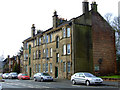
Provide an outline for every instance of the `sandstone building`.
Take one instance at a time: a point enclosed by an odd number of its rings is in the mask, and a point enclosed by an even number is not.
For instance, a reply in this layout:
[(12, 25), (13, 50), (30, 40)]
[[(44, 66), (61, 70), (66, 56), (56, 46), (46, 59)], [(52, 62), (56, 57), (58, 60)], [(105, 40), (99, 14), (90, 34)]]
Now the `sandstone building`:
[(55, 78), (70, 78), (71, 75), (76, 72), (85, 72), (98, 73), (102, 75), (110, 74), (116, 72), (116, 60), (115, 37), (115, 33), (113, 29), (111, 27), (104, 19), (99, 13), (97, 10), (97, 5), (94, 1), (91, 5), (91, 10), (89, 10), (89, 2), (84, 1), (82, 4), (83, 6), (83, 14), (79, 16), (68, 21), (63, 19), (59, 18), (56, 11), (54, 12), (53, 19), (53, 27), (45, 31), (37, 31), (37, 35), (35, 32), (35, 25), (33, 24), (31, 28), (31, 37), (28, 38), (23, 41), (24, 48), (23, 51), (23, 72), (26, 73), (31, 76), (38, 72), (47, 72)]

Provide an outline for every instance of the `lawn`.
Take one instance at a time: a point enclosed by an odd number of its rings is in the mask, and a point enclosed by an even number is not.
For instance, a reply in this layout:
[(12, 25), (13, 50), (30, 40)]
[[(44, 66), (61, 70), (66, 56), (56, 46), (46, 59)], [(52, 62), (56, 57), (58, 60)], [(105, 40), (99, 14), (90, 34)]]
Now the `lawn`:
[(120, 78), (120, 75), (113, 75), (111, 76), (99, 76), (102, 78)]

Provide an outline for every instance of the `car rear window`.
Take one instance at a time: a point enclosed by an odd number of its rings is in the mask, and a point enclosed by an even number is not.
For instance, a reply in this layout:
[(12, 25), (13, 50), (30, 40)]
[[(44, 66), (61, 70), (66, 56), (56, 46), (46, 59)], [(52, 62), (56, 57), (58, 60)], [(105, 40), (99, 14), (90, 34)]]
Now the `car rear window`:
[(43, 73), (44, 76), (51, 76), (47, 73)]
[(22, 74), (22, 76), (27, 76), (27, 74)]

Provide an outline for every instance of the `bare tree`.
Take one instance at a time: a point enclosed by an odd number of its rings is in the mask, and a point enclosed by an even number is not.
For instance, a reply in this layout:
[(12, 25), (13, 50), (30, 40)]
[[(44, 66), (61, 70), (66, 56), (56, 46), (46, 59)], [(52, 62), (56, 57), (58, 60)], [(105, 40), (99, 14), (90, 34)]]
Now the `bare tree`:
[(114, 17), (113, 21), (112, 22), (112, 26), (116, 32), (116, 43), (117, 51), (120, 52), (120, 17)]
[(106, 21), (110, 24), (115, 31), (116, 35), (116, 46), (117, 52), (120, 52), (120, 17), (114, 17), (113, 19), (113, 15), (111, 13), (107, 13), (105, 16)]
[(114, 17), (112, 20), (112, 14), (109, 13), (105, 15), (105, 18), (108, 23), (112, 26), (115, 31), (116, 37), (116, 48), (117, 62), (117, 70), (119, 75), (120, 73), (120, 17)]
[(112, 17), (112, 13), (108, 13), (104, 16), (106, 20), (111, 26)]

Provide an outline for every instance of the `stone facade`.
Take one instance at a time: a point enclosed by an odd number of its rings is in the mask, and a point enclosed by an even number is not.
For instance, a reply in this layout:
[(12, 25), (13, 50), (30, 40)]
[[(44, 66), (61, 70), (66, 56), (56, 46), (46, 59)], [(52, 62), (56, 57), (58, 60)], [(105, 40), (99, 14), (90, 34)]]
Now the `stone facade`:
[(111, 27), (103, 18), (98, 12), (97, 9), (97, 5), (94, 1), (91, 5), (91, 10), (89, 10), (89, 3), (87, 2), (83, 2), (83, 13), (82, 15), (72, 19), (68, 21), (63, 19), (59, 18), (56, 11), (54, 12), (53, 19), (53, 27), (45, 31), (40, 31), (39, 30), (37, 34), (35, 34), (35, 29), (36, 31), (34, 24), (32, 25), (31, 32), (31, 37), (23, 41), (24, 48), (23, 51), (23, 73), (27, 73), (29, 76), (33, 77), (34, 74), (40, 72), (47, 72), (52, 76), (55, 78), (70, 78), (70, 76), (76, 72), (90, 72), (95, 74), (98, 73), (102, 75), (107, 74), (115, 73), (116, 71), (116, 66), (115, 39), (115, 34)]

